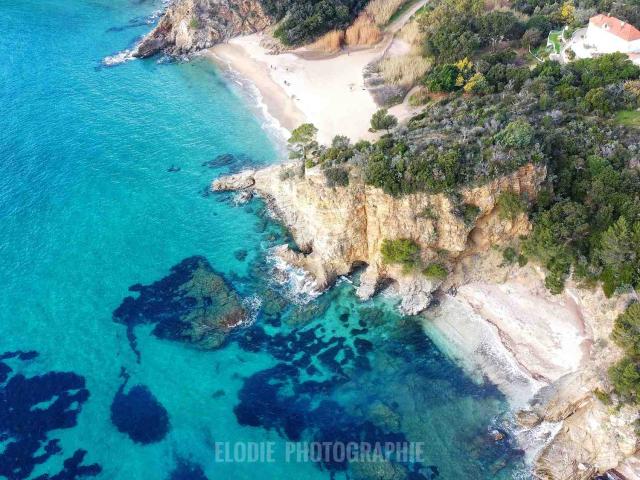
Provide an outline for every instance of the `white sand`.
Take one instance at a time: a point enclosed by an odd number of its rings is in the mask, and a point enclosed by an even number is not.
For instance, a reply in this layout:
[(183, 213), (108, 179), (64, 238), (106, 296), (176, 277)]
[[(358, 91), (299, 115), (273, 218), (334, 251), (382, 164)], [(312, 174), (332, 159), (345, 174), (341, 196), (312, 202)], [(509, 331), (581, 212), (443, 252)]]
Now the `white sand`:
[[(219, 63), (232, 69), (254, 84), (261, 96), (268, 114), (277, 120), (283, 128), (289, 131), (305, 122), (313, 123), (318, 129), (318, 139), (321, 144), (329, 144), (335, 135), (345, 135), (355, 142), (362, 139), (374, 140), (379, 135), (368, 132), (371, 117), (378, 109), (372, 97), (364, 86), (363, 71), (367, 65), (380, 58), (389, 50), (398, 50), (392, 55), (407, 51), (408, 46), (394, 35), (406, 24), (414, 13), (428, 1), (420, 0), (386, 28), (386, 35), (383, 41), (371, 48), (361, 48), (330, 56), (315, 55), (311, 52), (299, 49), (292, 53), (272, 55), (260, 45), (260, 34), (237, 37), (224, 44), (216, 45), (208, 51), (211, 57)], [(390, 110), (402, 121), (415, 112), (405, 102)], [(314, 55), (322, 58), (313, 59)]]
[(378, 108), (363, 83), (363, 70), (366, 65), (375, 60), (382, 54), (383, 45), (376, 47), (316, 60), (305, 59), (293, 53), (271, 55), (261, 46), (259, 34), (233, 38), (229, 43), (215, 46), (209, 52), (255, 84), (262, 96), (269, 113), (289, 130), (304, 122), (313, 123), (318, 129), (318, 141), (327, 145), (335, 135), (346, 135), (354, 141), (365, 138), (369, 139), (374, 137), (368, 130), (371, 116)]
[(425, 321), (425, 327), (445, 351), (467, 368), (485, 375), (502, 390), (514, 406), (522, 406), (540, 388), (581, 367), (587, 356), (589, 339), (586, 338), (584, 324), (578, 307), (568, 294), (554, 297), (532, 285), (513, 280), (502, 284), (482, 283), (472, 283), (459, 287), (456, 297), (447, 296), (437, 311), (430, 313)]

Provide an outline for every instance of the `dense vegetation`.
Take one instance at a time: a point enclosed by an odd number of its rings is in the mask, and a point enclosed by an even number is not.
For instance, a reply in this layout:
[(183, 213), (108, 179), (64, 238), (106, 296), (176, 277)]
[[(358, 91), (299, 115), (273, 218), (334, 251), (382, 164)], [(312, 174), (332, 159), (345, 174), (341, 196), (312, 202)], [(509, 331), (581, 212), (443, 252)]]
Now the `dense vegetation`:
[(410, 239), (399, 239), (393, 240), (385, 239), (381, 246), (381, 252), (383, 260), (386, 263), (402, 265), (404, 269), (409, 270), (413, 269), (419, 263), (420, 246)]
[(615, 391), (620, 396), (623, 401), (640, 404), (640, 303), (634, 303), (629, 306), (625, 312), (616, 319), (612, 336), (614, 340), (623, 350), (625, 354), (623, 358), (610, 368), (609, 375)]
[(293, 46), (311, 42), (319, 36), (333, 29), (344, 29), (351, 23), (358, 13), (366, 4), (368, 0), (261, 0), (266, 13), (275, 18), (279, 23), (274, 35), (286, 45)]

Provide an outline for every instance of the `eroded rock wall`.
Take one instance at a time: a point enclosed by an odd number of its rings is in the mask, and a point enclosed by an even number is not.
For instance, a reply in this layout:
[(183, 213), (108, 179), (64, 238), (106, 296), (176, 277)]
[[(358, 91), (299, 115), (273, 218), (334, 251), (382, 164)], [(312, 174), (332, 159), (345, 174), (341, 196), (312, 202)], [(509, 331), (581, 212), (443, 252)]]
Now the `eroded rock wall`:
[[(316, 167), (307, 171), (304, 177), (284, 174), (290, 166), (276, 166), (216, 180), (212, 186), (214, 190), (253, 188), (269, 199), (273, 208), (290, 230), (304, 254), (289, 252), (287, 259), (308, 271), (315, 279), (320, 288), (325, 288), (333, 282), (337, 276), (351, 272), (356, 264), (367, 264), (358, 293), (363, 298), (371, 297), (382, 280), (395, 280), (402, 302), (401, 309), (413, 315), (427, 308), (432, 292), (438, 288), (440, 281), (427, 278), (419, 271), (405, 271), (400, 266), (385, 264), (380, 253), (382, 242), (386, 239), (409, 238), (420, 246), (421, 264), (425, 265), (437, 259), (451, 265), (460, 257), (507, 242), (518, 236), (528, 233), (530, 225), (524, 214), (512, 219), (499, 218), (496, 202), (501, 192), (512, 191), (525, 197), (534, 198), (545, 175), (545, 167), (528, 165), (511, 174), (481, 186), (462, 190), (460, 199), (455, 203), (448, 195), (420, 193), (396, 197), (386, 194), (380, 189), (364, 184), (357, 170), (352, 170), (350, 184), (346, 187), (329, 187), (321, 169)], [(479, 208), (478, 218), (474, 222), (465, 221), (457, 211), (461, 204), (471, 204)]]
[(267, 16), (258, 0), (175, 0), (168, 8), (156, 27), (147, 35), (143, 39), (136, 48), (133, 54), (138, 57), (148, 57), (160, 52), (175, 56), (182, 55), (187, 55), (223, 42), (235, 36), (254, 33), (262, 30), (271, 24), (271, 19)]

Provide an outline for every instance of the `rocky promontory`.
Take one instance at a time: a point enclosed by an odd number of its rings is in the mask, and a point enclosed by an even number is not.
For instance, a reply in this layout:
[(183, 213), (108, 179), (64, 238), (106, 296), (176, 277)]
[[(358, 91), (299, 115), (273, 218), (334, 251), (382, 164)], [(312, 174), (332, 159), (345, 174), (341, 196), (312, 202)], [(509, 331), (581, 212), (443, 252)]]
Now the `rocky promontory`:
[(258, 0), (179, 0), (170, 4), (157, 26), (145, 36), (133, 52), (133, 56), (142, 58), (151, 56), (157, 53), (166, 53), (174, 56), (191, 54), (201, 50), (226, 41), (235, 36), (259, 32), (271, 24), (271, 19), (267, 16)]
[[(427, 308), (442, 279), (431, 278), (420, 271), (409, 271), (401, 266), (383, 262), (381, 247), (385, 240), (409, 239), (419, 246), (420, 263), (426, 265), (436, 261), (452, 268), (459, 258), (508, 242), (529, 232), (530, 226), (525, 214), (506, 219), (500, 218), (496, 203), (500, 193), (508, 191), (533, 199), (545, 175), (545, 167), (526, 165), (509, 175), (480, 186), (463, 189), (457, 201), (444, 194), (419, 193), (397, 197), (386, 194), (380, 189), (364, 184), (357, 169), (352, 169), (350, 185), (346, 186), (329, 186), (320, 167), (308, 169), (304, 177), (290, 174), (293, 167), (285, 165), (272, 167), (257, 171), (249, 171), (216, 180), (212, 186), (213, 191), (253, 189), (270, 200), (272, 207), (291, 231), (301, 252), (283, 251), (280, 256), (311, 274), (320, 289), (328, 287), (339, 276), (351, 273), (357, 267), (366, 266), (357, 295), (369, 299), (382, 285), (394, 283), (402, 300), (401, 310), (413, 315)], [(464, 218), (459, 211), (462, 206), (475, 209), (474, 219)]]

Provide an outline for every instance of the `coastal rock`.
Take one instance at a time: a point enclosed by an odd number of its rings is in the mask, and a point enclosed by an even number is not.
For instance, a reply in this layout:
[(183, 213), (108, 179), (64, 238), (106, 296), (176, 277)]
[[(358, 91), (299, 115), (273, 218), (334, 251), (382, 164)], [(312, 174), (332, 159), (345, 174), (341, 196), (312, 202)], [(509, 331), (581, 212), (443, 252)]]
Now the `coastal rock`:
[(175, 56), (192, 54), (198, 51), (226, 41), (235, 36), (254, 33), (261, 31), (272, 23), (271, 19), (267, 16), (258, 0), (176, 0), (169, 6), (158, 24), (149, 34), (145, 36), (133, 52), (134, 57), (146, 58), (160, 52)]
[(246, 170), (233, 175), (222, 177), (214, 181), (211, 186), (211, 191), (234, 191), (247, 189), (252, 187), (256, 184), (254, 179), (255, 171), (251, 170)]
[(528, 232), (530, 226), (524, 214), (513, 220), (500, 221), (495, 203), (501, 192), (510, 190), (534, 199), (545, 174), (545, 167), (529, 165), (522, 167), (512, 174), (477, 187), (461, 191), (461, 201), (479, 207), (479, 215), (475, 225), (465, 223), (451, 198), (443, 194), (418, 193), (399, 197), (390, 196), (380, 189), (367, 185), (360, 179), (358, 171), (352, 171), (350, 185), (346, 187), (330, 186), (320, 168), (307, 169), (305, 176), (283, 175), (292, 165), (284, 165), (220, 178), (213, 182), (212, 191), (253, 188), (268, 200), (272, 209), (290, 230), (297, 244), (304, 254), (295, 254), (292, 263), (308, 272), (315, 280), (320, 290), (328, 287), (341, 275), (349, 274), (357, 266), (366, 265), (358, 292), (359, 298), (370, 298), (383, 281), (393, 282), (402, 299), (401, 310), (406, 313), (415, 314), (427, 308), (431, 301), (431, 296), (441, 283), (427, 278), (419, 270), (407, 272), (397, 266), (384, 263), (380, 251), (382, 242), (387, 239), (410, 238), (421, 247), (421, 263), (425, 264), (435, 261), (452, 264), (459, 258), (509, 241)]
[(376, 292), (378, 287), (378, 283), (380, 275), (376, 267), (369, 265), (365, 270), (360, 277), (360, 283), (356, 290), (356, 294), (362, 301), (367, 300), (374, 296)]

